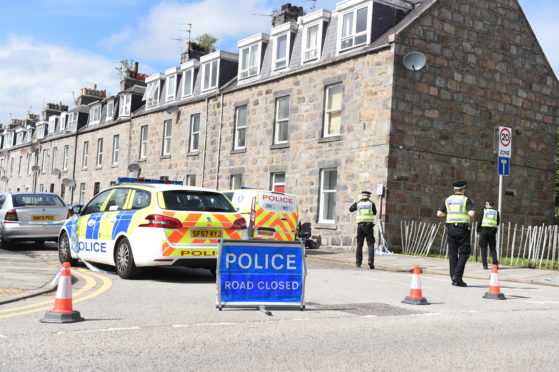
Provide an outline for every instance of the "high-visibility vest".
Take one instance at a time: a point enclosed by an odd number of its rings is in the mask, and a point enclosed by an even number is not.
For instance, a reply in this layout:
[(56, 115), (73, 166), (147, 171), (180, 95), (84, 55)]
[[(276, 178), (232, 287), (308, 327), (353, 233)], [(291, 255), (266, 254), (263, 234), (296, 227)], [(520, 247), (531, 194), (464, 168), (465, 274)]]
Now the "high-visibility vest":
[(357, 223), (366, 222), (374, 222), (373, 204), (374, 203), (368, 200), (366, 201), (359, 201), (357, 204), (357, 216), (356, 221)]
[(445, 203), (447, 211), (446, 219), (446, 223), (470, 223), (470, 217), (467, 210), (467, 202), (468, 198), (463, 195), (451, 195), (446, 199)]
[(484, 209), (484, 214), (482, 220), (481, 227), (490, 227), (492, 228), (497, 227), (497, 217), (498, 213), (495, 209), (487, 208), (489, 209)]

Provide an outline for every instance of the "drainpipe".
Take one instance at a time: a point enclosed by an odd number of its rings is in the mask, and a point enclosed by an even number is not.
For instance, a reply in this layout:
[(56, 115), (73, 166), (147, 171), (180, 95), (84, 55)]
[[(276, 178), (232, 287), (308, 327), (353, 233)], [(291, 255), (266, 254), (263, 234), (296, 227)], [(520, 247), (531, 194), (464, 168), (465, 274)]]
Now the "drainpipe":
[(206, 112), (205, 111), (204, 127), (204, 150), (202, 162), (202, 179), (201, 186), (204, 187), (205, 167), (206, 159), (206, 155), (208, 131), (208, 124), (209, 106), (208, 104), (209, 100), (209, 96), (205, 98)]
[(223, 110), (224, 112), (223, 105), (224, 97), (223, 93), (221, 93), (220, 102), (220, 111), (219, 124), (218, 145), (217, 149), (216, 166), (216, 172), (215, 187), (217, 191), (219, 188), (219, 180), (220, 160), (221, 140), (222, 136), (223, 120)]
[(74, 194), (75, 190), (77, 187), (77, 183), (75, 179), (76, 170), (77, 152), (78, 129), (79, 114), (78, 112), (78, 120), (76, 120), (76, 127), (74, 137), (75, 137), (74, 150), (74, 156), (72, 175), (72, 180), (74, 180), (74, 187), (72, 188), (71, 197), (71, 204), (75, 203), (74, 202)]

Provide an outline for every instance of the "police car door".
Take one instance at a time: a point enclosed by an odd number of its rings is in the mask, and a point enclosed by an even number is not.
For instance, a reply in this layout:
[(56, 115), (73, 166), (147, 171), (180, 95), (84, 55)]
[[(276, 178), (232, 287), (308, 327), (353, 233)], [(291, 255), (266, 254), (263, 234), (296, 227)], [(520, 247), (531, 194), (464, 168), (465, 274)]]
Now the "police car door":
[(101, 249), (100, 254), (102, 261), (110, 264), (114, 264), (113, 259), (113, 254), (115, 242), (120, 232), (126, 232), (130, 221), (130, 213), (125, 211), (124, 211), (131, 189), (126, 187), (116, 187), (108, 198), (103, 209), (102, 217), (100, 221), (100, 227), (98, 237), (99, 244)]
[(102, 254), (106, 251), (106, 247), (102, 246), (98, 238), (101, 225), (101, 219), (103, 215), (103, 208), (106, 203), (108, 197), (113, 190), (109, 189), (102, 192), (93, 198), (84, 208), (80, 213), (78, 221), (78, 253), (79, 257), (87, 261), (102, 262)]

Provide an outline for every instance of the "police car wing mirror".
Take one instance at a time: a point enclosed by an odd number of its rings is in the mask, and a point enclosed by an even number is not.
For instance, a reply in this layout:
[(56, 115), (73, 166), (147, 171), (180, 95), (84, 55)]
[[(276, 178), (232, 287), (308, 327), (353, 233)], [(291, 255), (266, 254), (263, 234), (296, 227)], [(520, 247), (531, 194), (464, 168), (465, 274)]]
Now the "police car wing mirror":
[(71, 209), (74, 214), (80, 214), (81, 211), (83, 206), (81, 205), (73, 205)]

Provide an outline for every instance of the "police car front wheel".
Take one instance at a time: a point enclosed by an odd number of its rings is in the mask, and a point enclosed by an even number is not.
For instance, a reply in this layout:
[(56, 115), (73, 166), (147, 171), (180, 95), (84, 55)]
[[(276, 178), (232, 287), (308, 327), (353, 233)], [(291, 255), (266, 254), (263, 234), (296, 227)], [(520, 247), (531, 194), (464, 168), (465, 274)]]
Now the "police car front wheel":
[(130, 242), (126, 238), (122, 238), (118, 243), (116, 247), (115, 254), (115, 262), (117, 274), (124, 279), (131, 279), (137, 277), (138, 270), (135, 264), (131, 247)]
[(70, 248), (70, 244), (68, 236), (66, 233), (62, 233), (58, 241), (58, 249), (59, 259), (61, 263), (68, 262), (69, 262), (72, 267), (76, 266), (78, 261), (76, 259), (72, 259), (71, 256)]

